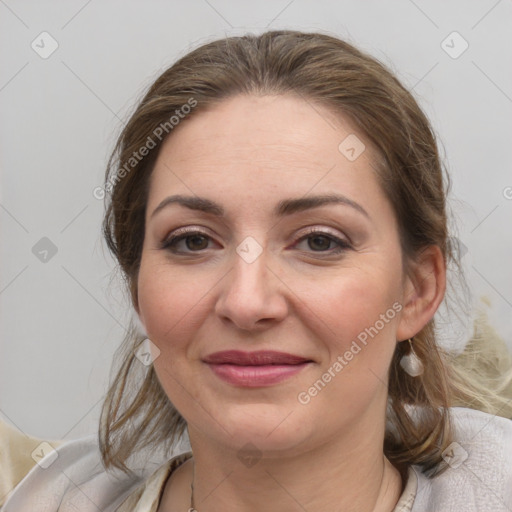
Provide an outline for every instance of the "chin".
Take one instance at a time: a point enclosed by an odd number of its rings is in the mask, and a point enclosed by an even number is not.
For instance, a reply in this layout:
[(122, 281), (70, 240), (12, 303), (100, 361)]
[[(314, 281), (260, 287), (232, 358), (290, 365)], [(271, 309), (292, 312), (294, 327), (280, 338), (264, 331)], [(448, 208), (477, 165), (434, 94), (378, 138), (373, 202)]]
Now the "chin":
[(223, 444), (227, 444), (232, 448), (243, 450), (246, 445), (253, 445), (267, 455), (273, 453), (281, 455), (285, 452), (293, 452), (310, 437), (307, 421), (289, 407), (267, 404), (252, 404), (242, 405), (238, 404), (229, 409), (221, 409), (222, 424), (226, 430), (212, 425), (216, 433), (215, 437), (219, 436), (223, 439), (217, 439)]

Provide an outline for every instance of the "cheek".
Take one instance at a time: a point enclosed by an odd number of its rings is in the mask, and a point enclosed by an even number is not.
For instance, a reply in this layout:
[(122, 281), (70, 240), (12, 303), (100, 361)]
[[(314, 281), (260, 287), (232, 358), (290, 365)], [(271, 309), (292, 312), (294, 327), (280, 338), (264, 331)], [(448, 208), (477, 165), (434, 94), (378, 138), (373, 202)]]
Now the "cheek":
[[(396, 331), (401, 303), (397, 300), (400, 296), (395, 285), (381, 276), (381, 280), (377, 284), (377, 275), (355, 273), (350, 276), (346, 276), (330, 281), (328, 288), (303, 290), (303, 293), (315, 294), (316, 299), (314, 303), (309, 302), (309, 310), (310, 325), (325, 354), (317, 373), (302, 390), (302, 399), (309, 396), (313, 397), (312, 402), (318, 411), (333, 410), (332, 404), (342, 404), (346, 419), (360, 417), (375, 397), (384, 395), (387, 391), (387, 376), (390, 364), (396, 345)], [(331, 421), (337, 421), (335, 417)]]
[[(378, 366), (390, 358), (395, 344), (395, 333), (401, 305), (398, 301), (399, 296), (399, 278), (375, 266), (370, 271), (358, 269), (334, 278), (325, 283), (319, 282), (301, 292), (302, 297), (314, 297), (314, 300), (303, 300), (308, 306), (311, 323), (319, 338), (325, 340), (330, 362), (353, 347), (353, 352), (358, 351), (356, 358), (363, 365)], [(357, 346), (362, 347), (359, 352)]]
[(162, 350), (168, 350), (184, 344), (188, 333), (194, 329), (194, 319), (201, 313), (208, 301), (208, 282), (201, 279), (191, 279), (178, 272), (173, 272), (170, 266), (163, 263), (153, 264), (142, 261), (140, 269), (138, 283), (138, 298), (139, 306), (149, 338)]

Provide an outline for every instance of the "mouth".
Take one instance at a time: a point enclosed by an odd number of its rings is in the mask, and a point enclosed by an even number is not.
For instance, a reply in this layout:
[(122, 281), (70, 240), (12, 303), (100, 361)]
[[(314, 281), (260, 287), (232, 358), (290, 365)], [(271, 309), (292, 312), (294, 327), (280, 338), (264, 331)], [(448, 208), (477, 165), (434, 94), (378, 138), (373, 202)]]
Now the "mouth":
[(244, 366), (282, 365), (288, 365), (301, 364), (305, 362), (311, 362), (312, 360), (305, 357), (283, 352), (271, 351), (264, 351), (246, 352), (235, 350), (229, 350), (211, 354), (205, 357), (203, 361), (210, 364), (228, 364)]
[(231, 350), (211, 354), (202, 360), (209, 366), (216, 376), (224, 381), (236, 386), (247, 387), (261, 387), (268, 386), (278, 383), (295, 375), (314, 363), (311, 359), (296, 355), (282, 352), (268, 351), (246, 352)]

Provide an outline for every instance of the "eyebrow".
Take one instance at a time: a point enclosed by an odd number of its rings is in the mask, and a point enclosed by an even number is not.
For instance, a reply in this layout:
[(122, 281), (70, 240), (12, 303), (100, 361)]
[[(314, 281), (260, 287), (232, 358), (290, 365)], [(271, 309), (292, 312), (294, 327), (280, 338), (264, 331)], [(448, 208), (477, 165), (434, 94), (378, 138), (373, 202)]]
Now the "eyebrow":
[[(314, 208), (330, 204), (340, 204), (348, 206), (354, 209), (369, 219), (370, 217), (366, 210), (358, 203), (342, 195), (336, 194), (326, 194), (292, 199), (286, 199), (279, 202), (272, 213), (277, 217), (281, 217)], [(225, 212), (224, 208), (216, 202), (206, 198), (195, 196), (174, 195), (166, 198), (155, 208), (151, 215), (151, 219), (160, 211), (172, 204), (178, 204), (191, 210), (195, 210), (214, 215), (219, 217), (224, 216)]]

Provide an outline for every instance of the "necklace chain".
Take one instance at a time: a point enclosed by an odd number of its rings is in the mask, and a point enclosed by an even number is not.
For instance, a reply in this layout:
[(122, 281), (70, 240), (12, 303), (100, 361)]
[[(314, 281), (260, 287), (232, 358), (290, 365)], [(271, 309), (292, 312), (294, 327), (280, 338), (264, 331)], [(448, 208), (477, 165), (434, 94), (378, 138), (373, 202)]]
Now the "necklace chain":
[[(191, 484), (191, 492), (190, 507), (188, 510), (188, 512), (199, 512), (195, 509), (194, 498), (194, 481), (195, 473), (194, 469), (196, 468), (193, 468), (193, 476)], [(383, 479), (384, 477), (384, 473), (382, 477)], [(382, 484), (382, 479), (381, 482)]]

